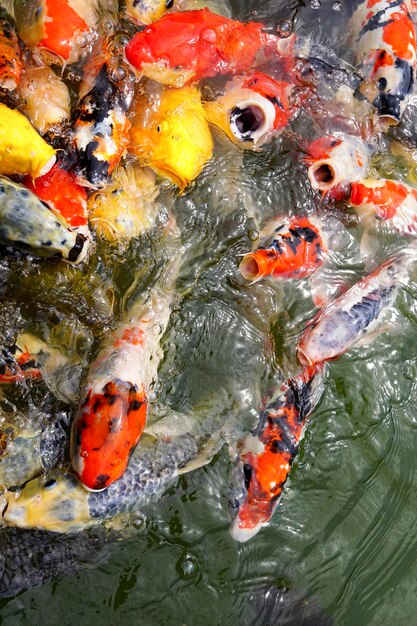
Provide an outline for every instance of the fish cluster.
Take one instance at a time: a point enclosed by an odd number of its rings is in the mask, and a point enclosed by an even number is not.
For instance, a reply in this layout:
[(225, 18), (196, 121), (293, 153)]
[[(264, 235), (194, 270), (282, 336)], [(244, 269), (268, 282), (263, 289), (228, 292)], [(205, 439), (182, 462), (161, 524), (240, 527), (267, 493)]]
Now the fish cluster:
[[(366, 263), (372, 262), (369, 231), (413, 237), (417, 230), (417, 190), (400, 180), (366, 179), (372, 158), (390, 127), (399, 123), (413, 91), (416, 66), (416, 39), (412, 8), (405, 0), (362, 0), (351, 16), (349, 29), (356, 70), (355, 84), (335, 87), (332, 97), (338, 110), (332, 130), (319, 131), (321, 111), (314, 96), (319, 88), (306, 69), (323, 51), (290, 30), (282, 36), (256, 21), (244, 23), (192, 1), (128, 0), (119, 4), (110, 0), (17, 0), (0, 14), (0, 237), (2, 243), (41, 257), (58, 257), (76, 266), (87, 264), (98, 237), (121, 248), (156, 224), (156, 200), (162, 180), (169, 181), (181, 195), (201, 173), (213, 154), (213, 132), (242, 150), (261, 151), (264, 145), (291, 131), (291, 124), (303, 110), (309, 113), (316, 137), (301, 142), (311, 188), (322, 194), (320, 210), (298, 215), (279, 215), (263, 223), (252, 247), (236, 262), (244, 284), (306, 279), (318, 312), (299, 337), (297, 345), (298, 371), (289, 373), (261, 408), (254, 430), (231, 445), (241, 478), (241, 497), (237, 499), (231, 533), (238, 542), (250, 539), (269, 521), (278, 504), (308, 419), (323, 396), (326, 364), (375, 334), (417, 256), (417, 246), (412, 240), (353, 285), (335, 294), (326, 286), (324, 268), (344, 229), (343, 222), (322, 211), (329, 204), (352, 208), (365, 229), (360, 251)], [(71, 426), (70, 445), (71, 468), (44, 466), (41, 457), (42, 429), (3, 424), (0, 457), (2, 520), (5, 525), (71, 533), (141, 506), (162, 494), (174, 477), (208, 463), (230, 435), (230, 416), (212, 406), (215, 419), (192, 424), (189, 415), (173, 415), (147, 427), (151, 391), (162, 356), (161, 338), (171, 315), (181, 263), (182, 234), (170, 214), (162, 225), (168, 254), (153, 288), (133, 297), (122, 319), (107, 333), (81, 384), (82, 359), (68, 359), (63, 352), (25, 329), (15, 340), (13, 354), (4, 348), (0, 362), (0, 383), (8, 385), (41, 378), (60, 401), (79, 404)], [(63, 435), (54, 422), (49, 428)]]

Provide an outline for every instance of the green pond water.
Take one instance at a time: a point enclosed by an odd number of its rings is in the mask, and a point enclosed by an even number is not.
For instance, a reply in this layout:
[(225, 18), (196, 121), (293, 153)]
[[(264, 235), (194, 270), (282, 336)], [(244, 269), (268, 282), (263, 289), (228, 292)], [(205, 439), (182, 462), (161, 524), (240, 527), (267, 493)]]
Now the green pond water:
[[(121, 520), (112, 530), (99, 528), (71, 537), (0, 529), (0, 573), (4, 581), (12, 568), (35, 586), (0, 599), (0, 619), (3, 624), (82, 625), (116, 624), (131, 625), (243, 626), (251, 624), (414, 624), (417, 610), (417, 436), (416, 352), (417, 322), (417, 273), (411, 273), (409, 282), (400, 291), (390, 315), (391, 328), (368, 345), (354, 349), (328, 366), (322, 400), (312, 415), (278, 510), (269, 525), (246, 544), (238, 544), (229, 536), (230, 516), (228, 497), (232, 466), (226, 445), (207, 466), (181, 477), (161, 498), (133, 518)], [(301, 138), (312, 135), (312, 122), (303, 113), (293, 125), (294, 134), (271, 143), (260, 154), (242, 154), (217, 136), (214, 157), (193, 189), (175, 199), (174, 212), (187, 248), (177, 288), (179, 294), (164, 342), (165, 353), (154, 401), (185, 412), (225, 390), (225, 408), (244, 398), (256, 411), (275, 384), (296, 370), (295, 346), (299, 334), (314, 313), (307, 282), (246, 285), (237, 272), (237, 255), (249, 249), (256, 225), (250, 214), (258, 219), (320, 207), (320, 199), (312, 194), (300, 156)], [(54, 261), (40, 261), (3, 248), (0, 253), (1, 332), (6, 345), (22, 327), (42, 332), (62, 323), (73, 340), (72, 349), (85, 356), (96, 349), (114, 319), (124, 307), (126, 289), (141, 290), (151, 281), (158, 239), (144, 236), (122, 254), (100, 244), (88, 267), (76, 270)], [(296, 30), (341, 54), (349, 6), (329, 0), (308, 4), (242, 1), (233, 3), (233, 15), (245, 21), (254, 17), (274, 26), (282, 19), (294, 19)], [(338, 284), (351, 283), (365, 271), (358, 254), (360, 227), (347, 221), (344, 249), (331, 255), (327, 279)], [(41, 382), (20, 388), (1, 408), (15, 406), (38, 419), (58, 410), (68, 417), (74, 408), (55, 401)], [(417, 112), (413, 103), (400, 128), (390, 136), (412, 145)], [(388, 171), (399, 177), (411, 174), (404, 164), (382, 155), (378, 164), (381, 174)], [(382, 237), (376, 260), (384, 258), (399, 242)], [(332, 128), (332, 116), (322, 119), (323, 130)], [(323, 72), (319, 75), (328, 88), (333, 77)]]

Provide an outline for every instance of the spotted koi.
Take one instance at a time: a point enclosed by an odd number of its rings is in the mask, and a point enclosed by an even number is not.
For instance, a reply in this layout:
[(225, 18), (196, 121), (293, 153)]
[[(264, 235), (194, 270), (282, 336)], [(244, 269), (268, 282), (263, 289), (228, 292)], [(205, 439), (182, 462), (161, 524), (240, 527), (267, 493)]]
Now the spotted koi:
[(12, 91), (16, 88), (20, 81), (22, 75), (23, 67), (21, 59), (21, 53), (18, 39), (14, 30), (0, 8), (0, 87), (7, 90)]
[(205, 78), (218, 75), (231, 75), (242, 74), (252, 71), (265, 52), (270, 51), (279, 56), (288, 50), (289, 41), (267, 33), (263, 24), (256, 22), (242, 23), (211, 12), (207, 9), (166, 14), (135, 35), (125, 48), (127, 59), (137, 70), (147, 77), (162, 83), (178, 87)]
[(416, 64), (416, 39), (415, 28), (405, 0), (366, 0), (359, 5), (351, 19), (350, 29), (354, 36), (353, 44), (363, 81), (359, 87), (358, 92), (375, 106), (378, 115), (389, 123), (398, 123), (405, 109), (414, 84)]
[(245, 497), (239, 508), (230, 530), (232, 536), (236, 541), (245, 542), (257, 534), (264, 524), (268, 523), (279, 504), (286, 481), (303, 435), (307, 420), (319, 402), (323, 391), (322, 378), (323, 366), (306, 368), (296, 377), (287, 381), (270, 399), (261, 414), (258, 427), (254, 434), (250, 435), (244, 440), (240, 454), (240, 460), (243, 466), (246, 489)]
[(259, 238), (255, 243), (253, 251), (244, 255), (239, 266), (239, 270), (244, 278), (253, 282), (258, 281), (267, 276), (286, 279), (291, 278), (304, 278), (310, 276), (322, 265), (327, 253), (327, 246), (317, 220), (305, 217), (281, 217), (272, 218), (260, 233)]

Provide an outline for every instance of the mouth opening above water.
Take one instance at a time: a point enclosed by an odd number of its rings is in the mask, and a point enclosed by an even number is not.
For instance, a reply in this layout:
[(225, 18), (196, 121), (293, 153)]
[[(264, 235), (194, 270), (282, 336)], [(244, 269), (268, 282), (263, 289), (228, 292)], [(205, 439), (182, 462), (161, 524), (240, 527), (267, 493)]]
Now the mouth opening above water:
[(258, 263), (256, 259), (253, 255), (249, 254), (244, 257), (241, 261), (239, 267), (240, 273), (244, 279), (252, 281), (257, 279), (260, 275), (261, 271)]
[(230, 118), (231, 128), (234, 135), (239, 139), (249, 141), (253, 141), (255, 133), (264, 125), (266, 120), (265, 113), (259, 105), (254, 104), (241, 108), (237, 106), (232, 110)]

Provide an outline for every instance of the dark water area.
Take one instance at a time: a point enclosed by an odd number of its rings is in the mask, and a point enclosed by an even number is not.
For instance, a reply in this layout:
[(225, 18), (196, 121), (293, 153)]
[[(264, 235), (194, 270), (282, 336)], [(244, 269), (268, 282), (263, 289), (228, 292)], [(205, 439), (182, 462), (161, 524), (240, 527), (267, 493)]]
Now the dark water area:
[[(231, 517), (228, 502), (232, 464), (226, 444), (208, 465), (179, 477), (160, 499), (133, 516), (117, 518), (109, 528), (98, 526), (74, 536), (0, 528), (0, 624), (164, 626), (339, 625), (414, 624), (417, 610), (415, 583), (417, 576), (417, 395), (416, 391), (417, 273), (401, 289), (390, 314), (390, 330), (328, 364), (322, 400), (312, 415), (278, 508), (268, 526), (246, 544), (236, 543), (229, 534)], [(302, 113), (292, 126), (292, 134), (274, 140), (258, 153), (242, 153), (217, 135), (214, 156), (193, 187), (180, 197), (168, 193), (187, 248), (178, 284), (179, 297), (163, 342), (165, 351), (154, 402), (185, 412), (214, 401), (228, 408), (245, 401), (250, 421), (271, 389), (296, 368), (295, 346), (299, 335), (315, 311), (306, 281), (248, 284), (238, 274), (238, 255), (250, 248), (253, 232), (264, 218), (321, 208), (320, 197), (311, 190), (301, 158), (303, 139), (312, 135), (312, 121)], [(6, 344), (24, 326), (40, 331), (57, 326), (84, 366), (111, 326), (112, 306), (121, 311), (126, 290), (144, 288), (151, 274), (155, 248), (151, 238), (143, 237), (119, 256), (101, 244), (80, 279), (79, 270), (50, 261), (41, 261), (4, 249), (0, 253), (1, 330)], [(275, 29), (282, 20), (291, 20), (296, 32), (340, 56), (343, 73), (351, 61), (346, 40), (346, 24), (353, 7), (341, 0), (310, 0), (305, 3), (237, 0), (232, 3), (232, 15), (241, 20), (259, 19)], [(40, 383), (20, 387), (11, 405), (42, 423), (43, 416), (60, 414), (65, 429), (74, 408), (56, 400)], [(360, 227), (346, 221), (346, 246), (332, 255), (327, 279), (335, 284), (350, 284), (366, 272), (359, 256)], [(413, 99), (401, 125), (389, 135), (413, 149), (417, 103)], [(315, 70), (327, 99), (336, 75), (329, 58), (316, 61)], [(386, 237), (378, 248), (379, 261), (399, 245)], [(49, 463), (61, 462), (67, 451), (54, 451)], [(332, 130), (332, 114), (320, 120), (321, 128)], [(389, 166), (401, 177), (397, 164), (382, 162), (381, 171)], [(2, 411), (13, 410), (2, 396)]]

